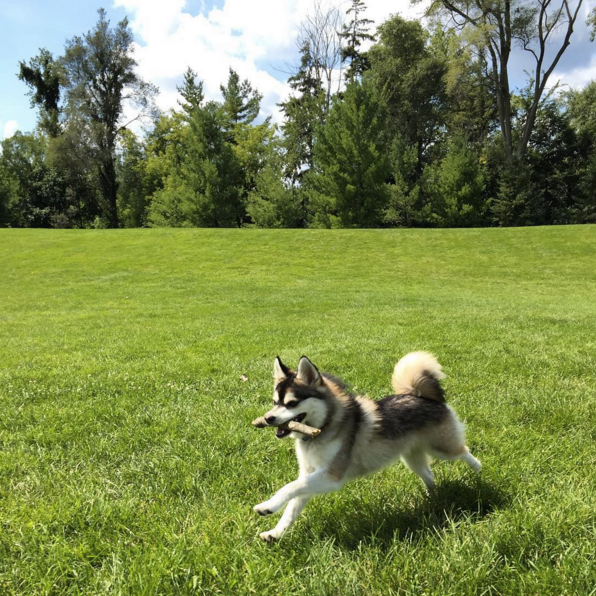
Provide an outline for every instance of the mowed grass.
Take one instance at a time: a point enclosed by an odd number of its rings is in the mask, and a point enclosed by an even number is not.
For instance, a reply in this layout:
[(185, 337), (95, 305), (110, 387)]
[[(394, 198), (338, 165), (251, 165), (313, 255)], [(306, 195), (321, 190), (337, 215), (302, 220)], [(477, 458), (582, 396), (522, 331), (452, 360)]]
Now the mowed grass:
[[(179, 594), (348, 595), (596, 594), (596, 425), (596, 226), (523, 229), (347, 231), (174, 230), (72, 231), (2, 230), (0, 239), (0, 594)], [(253, 429), (249, 421), (268, 410), (272, 391), (272, 362), (276, 354), (293, 366), (302, 354), (376, 399), (389, 393), (392, 365), (406, 352), (420, 349), (435, 352), (446, 370), (448, 400), (468, 426), (468, 445), (485, 466), (478, 477), (462, 462), (434, 462), (437, 492), (427, 498), (420, 480), (400, 464), (313, 501), (285, 539), (271, 547), (260, 542), (258, 532), (272, 528), (278, 518), (259, 518), (251, 509), (297, 475), (290, 441), (276, 441), (271, 431)]]

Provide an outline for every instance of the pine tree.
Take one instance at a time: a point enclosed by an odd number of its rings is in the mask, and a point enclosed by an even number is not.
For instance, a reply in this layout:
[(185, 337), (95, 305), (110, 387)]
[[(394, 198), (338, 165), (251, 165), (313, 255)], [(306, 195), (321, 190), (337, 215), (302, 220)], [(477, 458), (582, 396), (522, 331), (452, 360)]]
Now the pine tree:
[(242, 172), (232, 146), (226, 141), (222, 119), (220, 105), (214, 102), (209, 102), (204, 106), (193, 110), (183, 134), (182, 141), (176, 158), (169, 161), (170, 166), (164, 174), (164, 186), (153, 194), (149, 215), (149, 222), (154, 226), (191, 227), (236, 227), (242, 224), (245, 213), (242, 198)]
[(371, 67), (365, 52), (360, 52), (360, 47), (364, 41), (375, 41), (375, 36), (369, 33), (369, 25), (373, 24), (373, 21), (362, 17), (362, 15), (366, 9), (365, 3), (361, 0), (352, 0), (351, 6), (346, 12), (346, 14), (353, 14), (352, 19), (349, 23), (344, 25), (339, 37), (346, 41), (346, 45), (342, 49), (342, 63), (349, 62), (349, 65), (346, 71), (345, 76), (347, 82), (353, 82), (361, 79), (363, 73)]
[(176, 87), (183, 99), (183, 101), (178, 100), (178, 104), (181, 106), (187, 120), (191, 117), (193, 111), (202, 106), (204, 100), (203, 81), (197, 80), (197, 73), (188, 67), (184, 75), (184, 81), (182, 86)]
[(282, 126), (286, 159), (284, 175), (295, 185), (301, 183), (305, 173), (312, 168), (315, 128), (324, 121), (324, 92), (322, 82), (318, 76), (316, 66), (308, 44), (301, 47), (301, 64), (299, 70), (287, 81), (296, 94), (280, 104), (285, 117)]
[(370, 86), (355, 82), (347, 87), (343, 98), (335, 98), (326, 122), (318, 131), (315, 152), (316, 173), (311, 177), (316, 193), (313, 199), (315, 225), (350, 227), (376, 227), (382, 225), (384, 212), (389, 200), (387, 182), (390, 172), (388, 143), (385, 131), (386, 111), (382, 101)]
[(224, 116), (224, 124), (230, 141), (234, 142), (234, 129), (236, 125), (241, 124), (251, 125), (259, 113), (262, 94), (252, 88), (252, 86), (248, 80), (240, 81), (240, 76), (230, 67), (228, 80), (226, 86), (222, 85), (220, 87), (223, 97), (222, 112)]

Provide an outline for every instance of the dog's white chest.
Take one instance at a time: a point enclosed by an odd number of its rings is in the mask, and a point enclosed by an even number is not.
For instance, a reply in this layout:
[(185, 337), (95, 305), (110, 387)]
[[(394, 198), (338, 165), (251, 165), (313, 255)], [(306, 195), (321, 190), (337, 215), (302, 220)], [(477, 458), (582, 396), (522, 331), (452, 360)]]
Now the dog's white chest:
[(296, 441), (296, 453), (301, 472), (306, 473), (311, 473), (317, 470), (328, 467), (338, 453), (341, 448), (341, 441), (337, 439), (330, 442), (318, 443), (316, 438), (308, 442), (300, 441)]

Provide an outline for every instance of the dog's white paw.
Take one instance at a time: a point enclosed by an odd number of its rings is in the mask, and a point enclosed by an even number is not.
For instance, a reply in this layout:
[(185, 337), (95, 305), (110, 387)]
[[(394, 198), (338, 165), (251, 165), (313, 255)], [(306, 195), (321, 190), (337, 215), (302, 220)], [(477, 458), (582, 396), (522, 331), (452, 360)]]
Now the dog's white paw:
[(264, 542), (268, 543), (272, 543), (279, 539), (279, 536), (275, 530), (271, 530), (269, 531), (260, 533), (260, 537)]
[(264, 516), (270, 515), (275, 512), (274, 511), (269, 505), (269, 501), (267, 501), (253, 507), (253, 510), (259, 514), (259, 515)]

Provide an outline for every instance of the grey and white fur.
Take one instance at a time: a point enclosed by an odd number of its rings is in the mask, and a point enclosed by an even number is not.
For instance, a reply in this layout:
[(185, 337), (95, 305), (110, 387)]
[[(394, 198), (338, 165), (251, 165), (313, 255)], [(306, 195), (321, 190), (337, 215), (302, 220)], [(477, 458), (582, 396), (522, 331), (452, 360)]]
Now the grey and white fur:
[(263, 516), (272, 514), (287, 506), (277, 525), (272, 530), (259, 534), (262, 539), (269, 542), (280, 538), (294, 522), (312, 497), (339, 490), (349, 480), (372, 473), (387, 466), (399, 458), (415, 473), (421, 477), (430, 492), (435, 484), (428, 457), (450, 460), (462, 459), (477, 473), (482, 465), (470, 452), (465, 443), (464, 427), (453, 410), (447, 405), (440, 382), (445, 376), (436, 358), (427, 352), (413, 352), (403, 357), (395, 366), (392, 378), (394, 394), (377, 401), (350, 393), (341, 381), (320, 371), (306, 356), (301, 357), (296, 372), (287, 368), (277, 356), (274, 362), (274, 406), (264, 417), (273, 426), (295, 420), (323, 430), (317, 438), (309, 439), (298, 433), (278, 428), (275, 435), (280, 439), (290, 436), (294, 439), (300, 471), (298, 479), (284, 486), (266, 501), (255, 506), (254, 510)]

